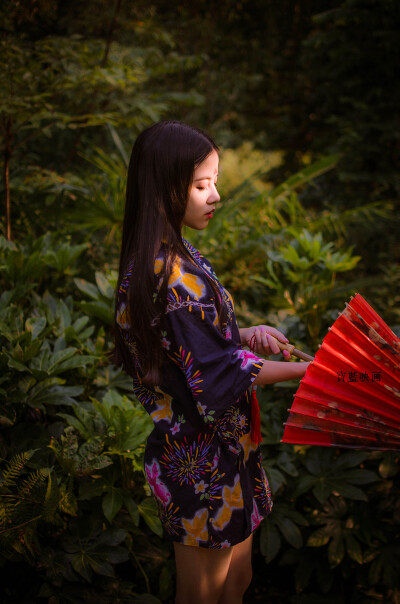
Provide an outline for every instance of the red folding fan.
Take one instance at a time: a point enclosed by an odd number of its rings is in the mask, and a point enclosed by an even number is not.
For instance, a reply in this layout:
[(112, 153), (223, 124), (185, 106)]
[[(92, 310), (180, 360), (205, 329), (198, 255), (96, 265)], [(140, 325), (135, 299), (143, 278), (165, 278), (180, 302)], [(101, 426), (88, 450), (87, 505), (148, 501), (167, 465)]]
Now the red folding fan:
[(400, 340), (362, 297), (358, 293), (346, 307), (332, 326), (302, 380), (295, 396), (285, 428), (282, 442), (353, 448), (400, 450)]

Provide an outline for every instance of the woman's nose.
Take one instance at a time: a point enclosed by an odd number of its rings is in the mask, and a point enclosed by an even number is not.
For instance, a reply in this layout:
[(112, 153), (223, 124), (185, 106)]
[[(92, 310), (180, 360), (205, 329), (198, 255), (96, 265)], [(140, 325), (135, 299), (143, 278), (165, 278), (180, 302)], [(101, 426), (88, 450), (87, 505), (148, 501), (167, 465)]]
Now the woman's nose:
[(208, 201), (215, 202), (215, 203), (220, 201), (220, 196), (217, 189), (215, 185), (213, 185), (210, 194)]

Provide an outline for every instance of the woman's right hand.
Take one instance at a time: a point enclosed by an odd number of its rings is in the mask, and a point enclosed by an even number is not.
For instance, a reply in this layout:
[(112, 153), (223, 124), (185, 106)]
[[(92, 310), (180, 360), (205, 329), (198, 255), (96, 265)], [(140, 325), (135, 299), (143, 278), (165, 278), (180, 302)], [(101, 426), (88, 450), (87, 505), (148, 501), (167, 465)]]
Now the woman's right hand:
[[(259, 325), (246, 328), (241, 328), (240, 330), (241, 344), (248, 347), (253, 353), (267, 356), (273, 354), (279, 354), (281, 350), (277, 343), (288, 344), (289, 341), (284, 334), (275, 328), (267, 325)], [(289, 360), (291, 356), (289, 352), (285, 350), (282, 351), (285, 360)]]

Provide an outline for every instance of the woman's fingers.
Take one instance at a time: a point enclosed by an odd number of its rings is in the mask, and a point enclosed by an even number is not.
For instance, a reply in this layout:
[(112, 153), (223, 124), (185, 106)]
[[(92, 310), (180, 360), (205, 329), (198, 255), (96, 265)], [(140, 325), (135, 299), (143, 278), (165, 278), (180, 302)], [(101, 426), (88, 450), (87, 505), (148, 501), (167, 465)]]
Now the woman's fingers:
[(285, 335), (281, 332), (275, 328), (271, 327), (265, 326), (268, 333), (274, 337), (278, 340), (283, 343), (288, 343), (289, 341)]
[(271, 350), (272, 354), (278, 354), (280, 353), (280, 349), (276, 341), (275, 336), (274, 336), (271, 334), (267, 334), (266, 338), (268, 343), (269, 349)]
[[(277, 341), (277, 340), (286, 345), (289, 341), (284, 334), (275, 328), (266, 325), (262, 325), (254, 328), (251, 340), (251, 348), (260, 354), (280, 354), (281, 350)], [(282, 353), (285, 360), (290, 360), (291, 354), (285, 350)], [(250, 341), (249, 346), (250, 348)]]

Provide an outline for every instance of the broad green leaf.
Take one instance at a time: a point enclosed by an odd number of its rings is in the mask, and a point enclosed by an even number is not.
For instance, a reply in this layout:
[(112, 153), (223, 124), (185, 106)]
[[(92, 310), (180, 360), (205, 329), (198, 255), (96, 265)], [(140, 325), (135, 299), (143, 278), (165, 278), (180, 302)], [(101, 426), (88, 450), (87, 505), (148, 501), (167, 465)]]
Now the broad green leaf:
[(265, 558), (267, 563), (273, 560), (277, 555), (281, 547), (281, 538), (277, 529), (275, 525), (269, 517), (261, 524), (261, 531), (260, 544), (261, 552)]
[(80, 307), (83, 311), (89, 315), (97, 318), (101, 320), (108, 325), (112, 324), (114, 318), (113, 313), (111, 306), (101, 301), (97, 301), (95, 302), (81, 302)]
[(124, 493), (124, 503), (136, 527), (137, 526), (139, 525), (140, 514), (139, 513), (138, 507), (136, 503), (130, 493)]
[(128, 551), (125, 547), (119, 546), (115, 547), (114, 547), (108, 551), (107, 556), (108, 559), (110, 563), (115, 564), (127, 561), (129, 560), (129, 553)]
[(345, 549), (343, 540), (342, 536), (335, 536), (329, 544), (328, 549), (328, 558), (332, 568), (333, 568), (340, 564), (343, 559), (345, 553)]
[(17, 371), (31, 373), (30, 369), (25, 365), (19, 362), (7, 354), (7, 364), (10, 369), (16, 369)]
[(307, 546), (314, 547), (320, 547), (327, 544), (330, 538), (330, 536), (329, 532), (327, 532), (326, 528), (320, 528), (313, 532), (309, 537), (307, 541)]
[(45, 317), (33, 317), (26, 320), (26, 329), (31, 332), (32, 336), (32, 340), (34, 340), (41, 334), (44, 329), (46, 325), (47, 321)]
[(272, 493), (274, 493), (282, 486), (288, 484), (282, 472), (275, 467), (271, 467), (266, 470), (268, 479), (271, 489)]
[(74, 281), (79, 290), (94, 300), (97, 300), (99, 297), (99, 291), (97, 287), (93, 284), (83, 279), (77, 278), (75, 278)]
[(99, 290), (102, 295), (110, 300), (114, 297), (115, 293), (114, 287), (110, 284), (106, 276), (98, 270), (95, 274), (96, 283)]
[(99, 557), (96, 557), (90, 554), (87, 558), (87, 562), (95, 573), (101, 575), (110, 577), (114, 577), (115, 575), (113, 568), (109, 562)]
[(375, 472), (362, 468), (358, 469), (355, 469), (347, 471), (344, 476), (347, 482), (354, 484), (362, 485), (364, 484), (368, 484), (379, 481), (379, 477)]
[(342, 496), (350, 499), (364, 501), (368, 501), (367, 495), (360, 489), (350, 484), (342, 483), (343, 484), (338, 484), (331, 490), (335, 490)]
[(109, 522), (112, 522), (115, 516), (121, 508), (124, 502), (120, 489), (113, 488), (105, 494), (102, 500), (102, 506), (104, 514)]
[(137, 506), (140, 514), (143, 518), (150, 529), (160, 537), (163, 535), (163, 529), (159, 518), (157, 512), (157, 506), (155, 501), (153, 497), (145, 499)]
[(78, 552), (78, 553), (68, 556), (75, 571), (84, 578), (90, 583), (92, 577), (92, 573), (89, 567), (86, 557), (83, 553)]
[(363, 557), (362, 550), (360, 544), (351, 533), (347, 532), (345, 534), (345, 539), (347, 548), (347, 552), (350, 558), (359, 564), (363, 564)]
[(279, 529), (287, 542), (295, 548), (298, 549), (302, 547), (303, 541), (300, 529), (297, 526), (291, 519), (287, 517), (283, 517), (277, 524)]
[(110, 548), (121, 544), (126, 538), (128, 534), (126, 530), (118, 528), (112, 528), (106, 531), (103, 531), (97, 540), (97, 544), (101, 545), (106, 545), (110, 547)]

